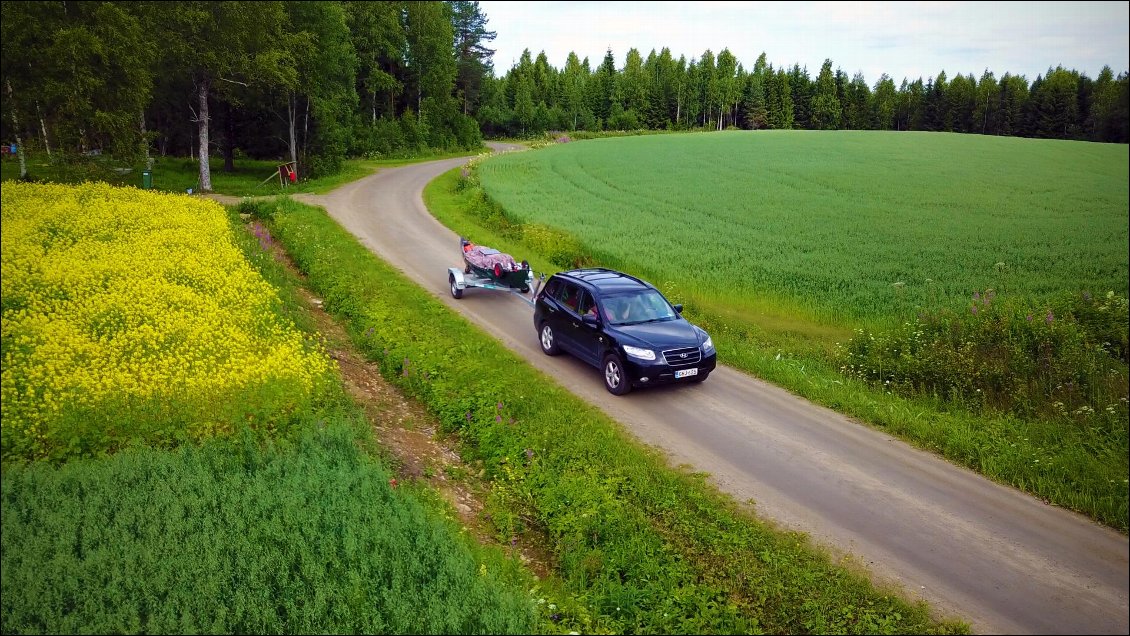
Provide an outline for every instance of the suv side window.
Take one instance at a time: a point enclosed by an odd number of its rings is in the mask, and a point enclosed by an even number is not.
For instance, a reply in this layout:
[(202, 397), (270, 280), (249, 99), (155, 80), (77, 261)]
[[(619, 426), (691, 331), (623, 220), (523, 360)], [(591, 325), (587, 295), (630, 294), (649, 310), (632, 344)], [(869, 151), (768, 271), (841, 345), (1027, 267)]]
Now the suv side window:
[(542, 296), (548, 298), (556, 298), (562, 284), (561, 279), (553, 276), (546, 284), (541, 293)]
[(595, 302), (592, 295), (586, 290), (581, 290), (581, 293), (577, 309), (578, 313), (583, 316), (587, 314), (594, 316), (597, 316), (597, 311)]
[(572, 311), (577, 312), (580, 293), (582, 291), (574, 284), (567, 282), (562, 282), (560, 289), (555, 297), (561, 304)]

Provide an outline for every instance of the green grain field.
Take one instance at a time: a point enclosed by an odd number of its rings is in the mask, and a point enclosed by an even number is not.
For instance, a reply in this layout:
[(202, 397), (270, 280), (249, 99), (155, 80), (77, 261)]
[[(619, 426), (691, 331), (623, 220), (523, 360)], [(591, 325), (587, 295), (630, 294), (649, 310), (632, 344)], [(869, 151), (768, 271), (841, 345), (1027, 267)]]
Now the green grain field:
[(483, 162), (478, 170), (485, 190), (519, 221), (550, 225), (574, 235), (602, 260), (632, 269), (663, 288), (666, 283), (700, 299), (738, 307), (769, 307), (826, 321), (900, 319), (923, 307), (961, 307), (977, 291), (992, 289), (998, 294), (1040, 298), (1063, 292), (1128, 292), (1128, 153), (1125, 145), (913, 132), (736, 131), (707, 135), (672, 135), (603, 139), (557, 145), (537, 152), (513, 153)]

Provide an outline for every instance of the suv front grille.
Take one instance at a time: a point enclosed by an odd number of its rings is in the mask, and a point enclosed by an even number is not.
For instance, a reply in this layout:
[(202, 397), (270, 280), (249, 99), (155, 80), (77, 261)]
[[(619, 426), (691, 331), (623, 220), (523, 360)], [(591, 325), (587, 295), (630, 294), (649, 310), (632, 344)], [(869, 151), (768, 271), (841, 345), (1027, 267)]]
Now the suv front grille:
[(700, 349), (696, 348), (682, 348), (664, 351), (663, 356), (667, 364), (673, 366), (681, 366), (698, 364), (701, 359)]

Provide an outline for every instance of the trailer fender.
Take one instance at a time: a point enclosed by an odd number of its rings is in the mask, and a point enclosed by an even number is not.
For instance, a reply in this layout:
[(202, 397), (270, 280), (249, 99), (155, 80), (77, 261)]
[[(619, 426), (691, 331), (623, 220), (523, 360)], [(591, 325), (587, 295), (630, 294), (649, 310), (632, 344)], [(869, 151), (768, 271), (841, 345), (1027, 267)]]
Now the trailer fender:
[(458, 299), (462, 297), (464, 291), (467, 287), (463, 271), (458, 268), (448, 268), (449, 276), (449, 282), (450, 292), (453, 298)]

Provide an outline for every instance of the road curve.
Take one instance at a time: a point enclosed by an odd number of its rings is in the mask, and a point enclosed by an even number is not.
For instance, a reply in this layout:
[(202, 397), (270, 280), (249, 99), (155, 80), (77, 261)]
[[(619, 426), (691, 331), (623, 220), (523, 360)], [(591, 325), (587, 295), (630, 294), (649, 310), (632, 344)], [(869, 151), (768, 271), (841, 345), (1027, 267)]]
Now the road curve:
[(546, 357), (539, 348), (528, 305), (505, 293), (470, 288), (461, 300), (450, 298), (446, 268), (462, 266), (457, 236), (427, 213), (421, 190), (431, 179), (467, 161), (464, 157), (383, 170), (325, 195), (295, 195), (296, 199), (322, 207), (364, 245), (581, 398), (601, 408), (641, 440), (664, 451), (673, 464), (687, 464), (710, 474), (719, 488), (739, 501), (753, 501), (759, 517), (784, 528), (805, 532), (837, 556), (849, 555), (869, 572), (876, 584), (900, 588), (909, 599), (924, 598), (944, 617), (968, 621), (976, 633), (1039, 634), (1128, 634), (1128, 599), (1128, 537), (995, 482), (723, 365), (702, 385), (658, 387), (615, 398), (604, 389), (599, 372), (568, 356)]

